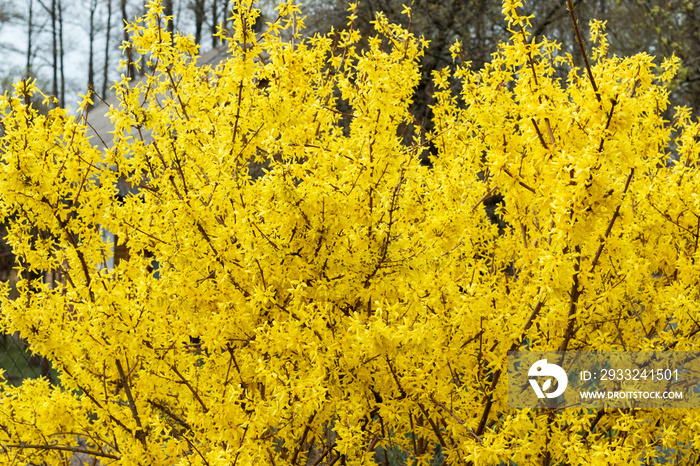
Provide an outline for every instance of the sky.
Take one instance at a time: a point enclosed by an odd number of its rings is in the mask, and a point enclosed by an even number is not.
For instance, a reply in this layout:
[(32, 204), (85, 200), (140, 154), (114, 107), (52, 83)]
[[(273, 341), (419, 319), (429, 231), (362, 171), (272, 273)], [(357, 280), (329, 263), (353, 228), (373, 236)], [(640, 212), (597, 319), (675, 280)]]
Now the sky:
[[(63, 0), (64, 8), (64, 64), (66, 84), (65, 104), (73, 109), (77, 108), (78, 94), (84, 94), (87, 89), (89, 36), (88, 0), (69, 1)], [(16, 78), (22, 76), (26, 62), (27, 38), (27, 16), (29, 0), (0, 0), (0, 10), (10, 8), (17, 16), (0, 26), (0, 77), (5, 85), (9, 77)], [(39, 0), (33, 0), (36, 28), (41, 30), (33, 41), (39, 52), (33, 62), (38, 78), (40, 88), (48, 95), (51, 91), (52, 61), (51, 52), (51, 31), (48, 16), (43, 10)], [(118, 0), (113, 0), (113, 23), (111, 35), (114, 41), (110, 53), (110, 85), (118, 76), (117, 67), (122, 55), (116, 44), (122, 37)], [(100, 31), (95, 44), (95, 77), (97, 90), (101, 88), (105, 44), (104, 39), (104, 31)], [(194, 29), (193, 25), (186, 22), (188, 15), (179, 14), (177, 24), (179, 30), (192, 33)], [(104, 26), (106, 15), (105, 1), (101, 0), (97, 22)], [(130, 16), (134, 17), (140, 8), (139, 3), (133, 0), (129, 5)], [(187, 0), (174, 0), (174, 11), (186, 9)], [(207, 37), (200, 52), (204, 52), (211, 48), (211, 42)], [(42, 0), (45, 4), (49, 5), (50, 0)]]
[[(78, 93), (84, 93), (87, 87), (88, 51), (87, 14), (86, 2), (66, 2), (66, 9), (64, 13), (64, 64), (66, 84), (66, 105), (75, 108)], [(27, 37), (27, 26), (25, 18), (15, 18), (9, 23), (3, 24), (0, 30), (0, 52), (2, 56), (0, 63), (0, 76), (5, 80), (9, 77), (21, 77), (26, 63)], [(51, 34), (50, 25), (40, 5), (34, 0), (34, 12), (37, 14), (39, 33), (33, 40), (38, 52), (33, 62), (42, 90), (46, 93), (50, 93), (52, 68), (51, 57)], [(28, 0), (12, 1), (15, 11), (25, 16), (28, 11)], [(104, 61), (104, 39), (96, 44), (98, 52), (97, 61), (100, 71)], [(114, 67), (117, 64), (115, 51)]]

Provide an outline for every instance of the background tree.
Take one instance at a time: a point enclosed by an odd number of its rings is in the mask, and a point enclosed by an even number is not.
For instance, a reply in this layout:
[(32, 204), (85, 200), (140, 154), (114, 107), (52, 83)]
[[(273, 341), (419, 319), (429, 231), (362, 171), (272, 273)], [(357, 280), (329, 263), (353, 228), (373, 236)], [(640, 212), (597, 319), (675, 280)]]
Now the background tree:
[(95, 88), (94, 48), (94, 44), (97, 32), (95, 21), (95, 16), (98, 4), (97, 0), (90, 0), (88, 7), (89, 16), (88, 31), (89, 42), (88, 63), (88, 86), (91, 90)]
[(101, 94), (103, 97), (107, 95), (107, 91), (109, 79), (110, 58), (112, 17), (112, 0), (105, 0), (106, 10), (105, 44), (104, 59), (102, 89)]
[[(22, 21), (23, 16), (20, 12), (21, 9), (15, 3), (8, 0), (2, 0), (0, 3), (0, 36), (5, 28), (13, 23)], [(13, 41), (3, 40), (0, 43), (0, 50), (5, 54), (10, 52), (15, 53), (19, 52), (18, 44)]]
[[(672, 105), (687, 104), (697, 109), (696, 96), (700, 94), (697, 77), (700, 72), (700, 51), (695, 22), (699, 6), (688, 0), (665, 2), (660, 0), (586, 1), (573, 1), (585, 38), (588, 21), (597, 18), (606, 18), (611, 53), (627, 56), (642, 51), (659, 56), (669, 56), (675, 52), (683, 61), (683, 66), (675, 82), (670, 84)], [(451, 0), (430, 1), (418, 0), (413, 3), (412, 31), (425, 36), (432, 44), (422, 59), (423, 75), (412, 110), (418, 122), (429, 123), (429, 106), (432, 102), (431, 72), (452, 64), (449, 47), (457, 38), (462, 41), (466, 58), (476, 67), (489, 60), (499, 41), (507, 39), (508, 33), (500, 20), (501, 6), (497, 0), (470, 0), (466, 2)], [(176, 14), (176, 19), (169, 27), (193, 34), (197, 42), (209, 47), (210, 41), (202, 36), (202, 30), (207, 27), (215, 34), (217, 24), (229, 15), (227, 2), (220, 0), (178, 0), (165, 5), (169, 13)], [(35, 0), (26, 0), (6, 9), (10, 11), (22, 11), (28, 42), (23, 61), (31, 67), (35, 57), (48, 55), (49, 63), (42, 72), (52, 77), (53, 57), (52, 37), (47, 48), (41, 43), (44, 37), (52, 35), (51, 1), (37, 13)], [(534, 14), (533, 33), (535, 37), (545, 36), (560, 42), (579, 65), (576, 42), (569, 27), (569, 18), (564, 2), (545, 0), (527, 6), (529, 13)], [(355, 27), (365, 36), (370, 35), (375, 11), (382, 11), (390, 21), (408, 27), (407, 18), (401, 16), (402, 4), (397, 0), (376, 0), (368, 3), (360, 2)], [(339, 29), (345, 28), (345, 3), (334, 2), (312, 2), (307, 7), (307, 33), (311, 35), (328, 23)], [(74, 94), (77, 82), (82, 89), (89, 76), (89, 63), (86, 59), (84, 67), (64, 66), (67, 76), (60, 78), (60, 44), (57, 48), (58, 65), (57, 78), (57, 94)], [(122, 54), (106, 26), (111, 20), (111, 2), (100, 1), (99, 35), (94, 38), (97, 42), (111, 45), (105, 56)], [(73, 41), (67, 52), (82, 48), (88, 58), (89, 39), (71, 38), (78, 27), (68, 22), (63, 31), (63, 38)], [(125, 21), (142, 12), (139, 2), (124, 0), (117, 9)], [(89, 3), (72, 5), (76, 17), (89, 16)], [(274, 5), (264, 5), (265, 14), (271, 14)], [(107, 89), (111, 85), (110, 78), (102, 76)], [(212, 47), (219, 39), (212, 38)], [(58, 43), (62, 34), (56, 33)]]
[(61, 0), (50, 0), (50, 4), (41, 0), (37, 0), (49, 18), (51, 35), (51, 43), (52, 93), (58, 100), (60, 106), (63, 106), (63, 93), (61, 92), (65, 87), (63, 79), (63, 70), (61, 65), (63, 58), (63, 51), (62, 42), (63, 44), (61, 5)]
[(221, 22), (223, 25), (226, 21), (225, 17), (226, 11), (226, 7), (227, 3), (221, 0), (211, 0), (210, 6), (211, 16), (210, 32), (212, 39), (212, 47), (216, 48), (219, 44), (219, 40), (217, 34), (218, 31), (217, 28)]
[(57, 20), (58, 28), (58, 47), (59, 59), (60, 83), (60, 87), (59, 102), (60, 106), (65, 106), (65, 87), (66, 89), (64, 60), (65, 56), (64, 47), (63, 10), (64, 8), (61, 0), (56, 1)]
[[(656, 54), (668, 56), (675, 53), (682, 61), (682, 67), (674, 84), (672, 99), (675, 104), (685, 104), (690, 105), (695, 109), (700, 108), (700, 33), (695, 25), (700, 17), (700, 5), (687, 0), (679, 0), (670, 2), (662, 2), (640, 1), (637, 7), (640, 11), (639, 17), (644, 18), (644, 23), (653, 26), (653, 30), (639, 31), (647, 34), (651, 33), (653, 40), (651, 51)], [(635, 29), (640, 30), (639, 25)]]
[[(659, 57), (670, 56), (674, 53), (682, 59), (684, 65), (676, 81), (670, 85), (672, 91), (671, 100), (673, 105), (689, 105), (695, 113), (700, 106), (700, 82), (697, 78), (700, 73), (700, 39), (695, 25), (700, 6), (695, 2), (684, 0), (669, 2), (659, 0), (587, 1), (574, 0), (573, 4), (585, 39), (590, 21), (603, 18), (607, 21), (611, 54), (626, 56), (644, 51)], [(429, 122), (429, 105), (433, 103), (432, 72), (453, 64), (449, 48), (457, 38), (463, 43), (464, 58), (478, 68), (496, 52), (498, 43), (508, 38), (509, 34), (502, 21), (501, 2), (496, 0), (443, 0), (433, 1), (417, 0), (411, 3), (413, 11), (410, 27), (412, 31), (430, 40), (430, 46), (422, 60), (423, 77), (416, 93), (413, 111), (418, 121)], [(533, 36), (558, 41), (574, 58), (576, 65), (582, 65), (565, 1), (545, 0), (526, 4), (527, 13), (532, 15)], [(356, 26), (364, 38), (371, 34), (375, 12), (383, 12), (389, 21), (409, 27), (409, 19), (401, 15), (404, 2), (397, 0), (375, 0), (359, 3)], [(311, 32), (324, 30), (326, 23), (340, 29), (345, 28), (347, 4), (341, 1), (317, 2), (311, 1), (308, 24)]]
[(33, 53), (32, 40), (34, 30), (34, 11), (33, 0), (29, 0), (28, 4), (27, 25), (27, 41), (26, 60), (26, 64), (24, 76), (26, 78), (31, 77)]
[[(193, 0), (188, 3), (188, 7), (192, 12), (194, 16), (195, 29), (194, 36), (195, 41), (197, 44), (201, 44), (202, 34), (206, 17), (206, 0)], [(214, 18), (214, 23), (216, 20)]]
[[(136, 77), (136, 71), (135, 67), (133, 63), (136, 58), (131, 56), (133, 52), (131, 48), (128, 48), (128, 44), (130, 44), (128, 31), (124, 26), (123, 31), (123, 44), (127, 45), (127, 49), (124, 51), (126, 58), (128, 76), (132, 77)], [(130, 20), (127, 7), (128, 1), (126, 0), (120, 0), (120, 4), (122, 24), (128, 24)]]
[[(260, 13), (245, 1), (238, 6), (227, 42), (231, 58), (216, 67), (197, 67), (194, 40), (170, 35), (160, 4), (152, 3), (143, 21), (128, 28), (134, 52), (149, 59), (154, 73), (147, 81), (121, 80), (116, 87), (119, 104), (110, 107), (115, 144), (105, 149), (93, 145), (83, 121), (56, 107), (44, 117), (27, 104), (39, 91), (32, 82), (22, 82), (0, 104), (5, 133), (0, 141), (0, 209), (20, 270), (17, 299), (2, 298), (2, 328), (22, 333), (36, 353), (49, 357), (60, 373), (59, 385), (36, 379), (16, 388), (3, 383), (0, 401), (0, 464), (65, 464), (77, 453), (117, 464), (368, 464), (620, 464), (661, 462), (672, 455), (677, 464), (696, 464), (698, 435), (697, 410), (508, 410), (505, 371), (508, 350), (697, 351), (700, 223), (697, 123), (683, 107), (668, 121), (669, 85), (681, 64), (669, 58), (657, 66), (650, 55), (612, 56), (602, 22), (590, 25), (591, 42), (580, 44), (581, 67), (553, 41), (532, 37), (527, 10), (508, 0), (502, 5), (510, 36), (479, 69), (470, 65), (459, 42), (450, 47), (456, 66), (431, 73), (435, 90), (432, 131), (417, 126), (410, 142), (401, 133), (416, 120), (410, 111), (426, 40), (378, 15), (373, 38), (350, 29), (308, 39), (279, 37), (303, 16), (295, 1), (281, 5), (278, 18), (260, 36), (252, 29)], [(489, 221), (482, 203), (495, 191), (504, 195), (502, 232)], [(113, 269), (106, 267), (113, 249), (102, 230), (112, 231), (130, 254)], [(251, 158), (270, 165), (263, 177), (252, 179), (249, 168)], [(50, 272), (62, 276), (52, 287), (28, 273)], [(139, 189), (121, 200), (115, 197), (119, 182)], [(432, 169), (420, 164), (420, 155), (433, 148)]]
[[(163, 1), (164, 11), (164, 15), (169, 17), (173, 17), (174, 13), (173, 4), (173, 0), (165, 0)], [(172, 34), (174, 31), (174, 21), (170, 21), (168, 24), (168, 31)]]

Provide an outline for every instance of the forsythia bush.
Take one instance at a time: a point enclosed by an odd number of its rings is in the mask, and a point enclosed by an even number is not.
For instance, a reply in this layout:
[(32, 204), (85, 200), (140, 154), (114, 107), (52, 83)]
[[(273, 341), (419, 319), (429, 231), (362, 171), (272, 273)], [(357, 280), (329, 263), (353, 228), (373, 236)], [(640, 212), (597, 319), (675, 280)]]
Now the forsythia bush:
[[(674, 58), (657, 67), (646, 53), (627, 58), (609, 56), (602, 23), (592, 23), (590, 62), (581, 68), (555, 43), (530, 35), (520, 2), (505, 0), (504, 12), (513, 34), (483, 69), (473, 70), (462, 60), (459, 42), (453, 48), (456, 68), (435, 73), (434, 129), (407, 142), (404, 132), (415, 124), (407, 108), (420, 77), (419, 61), (428, 43), (377, 15), (375, 36), (361, 46), (351, 7), (350, 29), (308, 39), (282, 39), (303, 21), (294, 1), (278, 5), (279, 17), (258, 37), (251, 28), (259, 14), (247, 0), (233, 2), (234, 33), (227, 37), (231, 57), (216, 67), (197, 67), (197, 49), (190, 38), (169, 35), (160, 5), (154, 2), (141, 20), (129, 26), (134, 50), (148, 58), (147, 80), (136, 84), (125, 78), (115, 86), (120, 103), (108, 110), (115, 129), (113, 145), (103, 150), (88, 136), (84, 119), (57, 107), (44, 117), (26, 103), (38, 91), (31, 82), (17, 83), (14, 95), (2, 98), (0, 206), (19, 265), (19, 299), (2, 298), (2, 330), (19, 333), (60, 372), (60, 383), (29, 379), (17, 388), (3, 383), (0, 393), (0, 464), (66, 464), (73, 455), (118, 465), (386, 464), (626, 464), (672, 458), (682, 464), (698, 460), (700, 414), (690, 410), (507, 410), (506, 353), (510, 350), (697, 350), (700, 272), (700, 179), (698, 165), (700, 127), (683, 107), (667, 122), (667, 86), (679, 64)], [(105, 266), (112, 250), (103, 231), (113, 232), (131, 253), (113, 269)], [(488, 220), (482, 201), (500, 193), (503, 231)], [(58, 273), (54, 285), (26, 278), (33, 271)], [(248, 171), (251, 158), (267, 164), (266, 175), (254, 179)], [(137, 194), (116, 198), (118, 178), (137, 188)], [(434, 152), (430, 169), (418, 161), (430, 146)]]

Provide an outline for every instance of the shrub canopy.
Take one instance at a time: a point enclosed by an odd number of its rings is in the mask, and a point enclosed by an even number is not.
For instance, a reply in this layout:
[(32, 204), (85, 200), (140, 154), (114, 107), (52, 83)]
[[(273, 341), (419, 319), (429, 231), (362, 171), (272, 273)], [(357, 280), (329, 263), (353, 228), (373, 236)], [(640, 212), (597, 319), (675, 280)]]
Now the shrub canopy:
[[(28, 379), (18, 388), (3, 384), (0, 393), (0, 464), (62, 464), (77, 452), (119, 465), (356, 464), (374, 461), (461, 464), (625, 464), (676, 454), (679, 462), (693, 463), (700, 433), (698, 412), (688, 410), (546, 411), (508, 410), (505, 369), (508, 350), (689, 350), (697, 347), (700, 209), (698, 125), (682, 107), (667, 121), (668, 83), (679, 65), (675, 57), (656, 67), (652, 56), (609, 57), (602, 23), (591, 24), (590, 65), (579, 69), (558, 44), (530, 35), (522, 3), (506, 0), (502, 9), (514, 35), (482, 69), (471, 69), (455, 43), (455, 67), (435, 74), (434, 131), (407, 139), (404, 132), (417, 125), (408, 110), (426, 42), (377, 15), (376, 34), (360, 48), (351, 6), (349, 29), (302, 40), (297, 31), (302, 15), (294, 1), (278, 6), (279, 17), (257, 36), (251, 30), (258, 13), (247, 0), (234, 1), (234, 34), (227, 36), (230, 58), (215, 67), (197, 67), (197, 50), (191, 38), (169, 35), (160, 5), (152, 1), (145, 16), (129, 26), (134, 50), (148, 58), (147, 79), (136, 84), (125, 77), (114, 86), (120, 103), (109, 108), (115, 143), (102, 149), (84, 123), (91, 95), (84, 98), (79, 118), (58, 107), (43, 117), (25, 102), (38, 92), (32, 82), (18, 82), (14, 94), (1, 99), (0, 207), (20, 269), (19, 299), (1, 301), (4, 331), (19, 331), (34, 351), (49, 358), (60, 374), (60, 384)], [(105, 267), (114, 247), (103, 232), (111, 231), (130, 254), (112, 269)], [(501, 194), (502, 229), (489, 221), (482, 201)], [(30, 270), (59, 276), (53, 284), (25, 278)], [(120, 179), (138, 192), (118, 200), (115, 189)], [(264, 177), (251, 177), (250, 159), (266, 166)], [(419, 163), (430, 148), (432, 168)]]

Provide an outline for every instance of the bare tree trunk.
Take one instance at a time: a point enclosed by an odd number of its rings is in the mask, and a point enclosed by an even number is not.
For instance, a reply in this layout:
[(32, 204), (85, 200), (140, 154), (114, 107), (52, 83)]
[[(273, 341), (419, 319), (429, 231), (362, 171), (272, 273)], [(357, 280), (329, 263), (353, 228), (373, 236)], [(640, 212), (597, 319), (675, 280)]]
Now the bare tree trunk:
[[(125, 51), (128, 55), (127, 58), (129, 65), (127, 70), (128, 76), (132, 79), (136, 77), (135, 68), (133, 64), (132, 55), (132, 48), (130, 47)], [(127, 0), (121, 0), (121, 5), (122, 23), (128, 23), (129, 19), (127, 13)], [(125, 28), (123, 31), (123, 40), (128, 43), (129, 41), (129, 35)]]
[(26, 79), (31, 75), (32, 71), (31, 67), (32, 65), (32, 44), (33, 22), (33, 0), (29, 0), (29, 5), (27, 21), (28, 22), (27, 47), (26, 63), (25, 74)]
[[(164, 0), (163, 3), (164, 11), (164, 15), (170, 17), (174, 16), (173, 15), (173, 4), (172, 0)], [(171, 19), (168, 24), (168, 31), (172, 34), (174, 31), (174, 19)]]
[(194, 0), (189, 4), (189, 8), (191, 9), (194, 14), (194, 41), (199, 44), (203, 43), (202, 42), (202, 28), (204, 25), (204, 18), (206, 17), (206, 13), (204, 9), (206, 9), (205, 0)]
[(211, 25), (212, 45), (213, 49), (217, 47), (219, 40), (215, 35), (217, 33), (218, 19), (219, 12), (218, 11), (218, 0), (212, 0), (211, 9)]
[(109, 62), (109, 57), (111, 34), (112, 0), (106, 0), (107, 12), (106, 36), (105, 43), (105, 55), (103, 72), (102, 95), (103, 99), (105, 97), (107, 92), (108, 86)]
[(204, 20), (205, 20), (205, 0), (195, 0), (190, 4), (190, 8), (193, 10), (195, 18), (195, 41), (197, 44), (201, 44), (201, 38)]
[[(128, 23), (129, 20), (127, 12), (127, 0), (121, 0), (120, 3), (122, 19), (122, 24), (127, 23)], [(123, 40), (128, 42), (129, 38), (128, 32), (124, 28), (123, 31)]]
[(60, 88), (59, 105), (64, 108), (65, 105), (65, 88), (64, 59), (63, 34), (62, 7), (62, 0), (57, 0), (58, 14), (58, 28), (59, 48), (60, 70)]
[(89, 11), (89, 44), (88, 67), (88, 86), (90, 90), (94, 90), (94, 44), (96, 32), (94, 20), (95, 13), (97, 8), (97, 0), (90, 0)]
[[(51, 0), (50, 6), (46, 4), (43, 0), (38, 0), (39, 3), (49, 16), (51, 22), (52, 44), (52, 95), (58, 99), (60, 97), (59, 88), (59, 43), (58, 39), (59, 31), (58, 32), (59, 24), (59, 12), (57, 7), (59, 7), (58, 0)], [(62, 41), (60, 45), (62, 46)]]
[(53, 74), (52, 93), (54, 97), (58, 98), (59, 93), (58, 80), (58, 52), (57, 29), (56, 0), (52, 0), (49, 12), (51, 18), (52, 38), (52, 56)]

